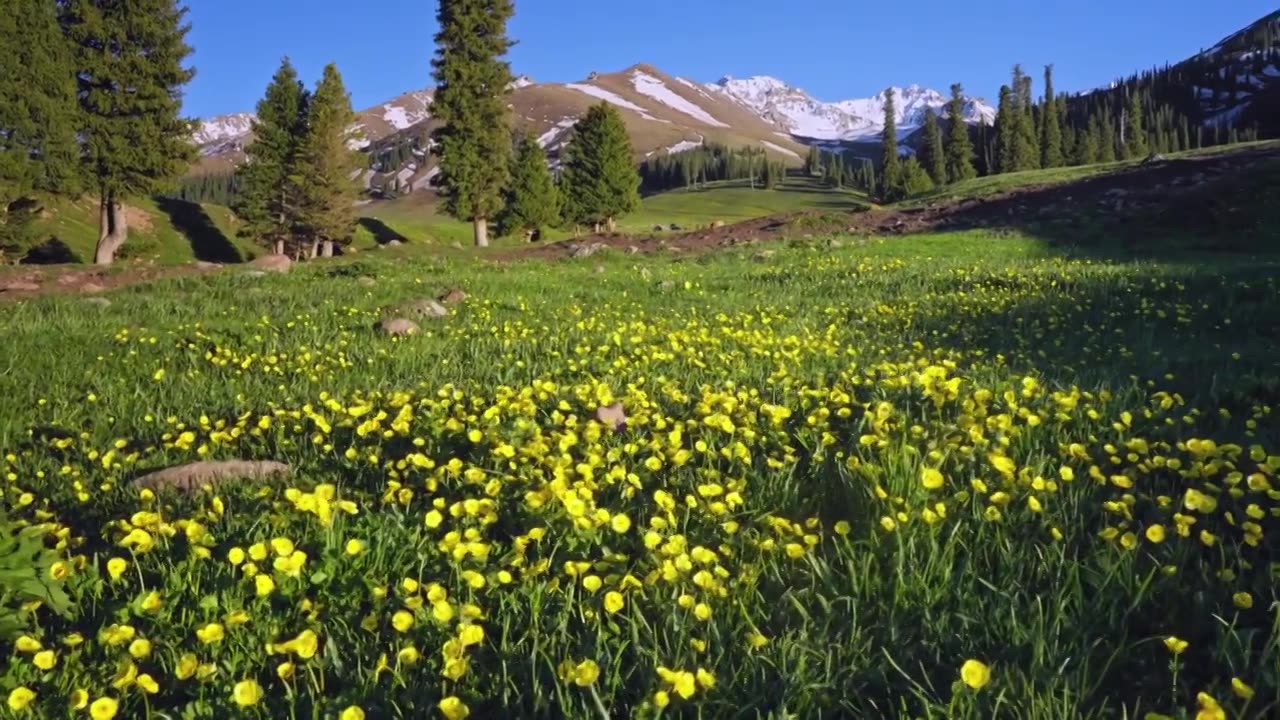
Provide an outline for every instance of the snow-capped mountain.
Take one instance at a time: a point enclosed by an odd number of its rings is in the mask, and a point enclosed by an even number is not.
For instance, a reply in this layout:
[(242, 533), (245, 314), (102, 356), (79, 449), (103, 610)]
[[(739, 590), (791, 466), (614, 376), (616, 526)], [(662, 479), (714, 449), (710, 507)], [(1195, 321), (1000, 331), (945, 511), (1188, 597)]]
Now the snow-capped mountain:
[(251, 131), (251, 124), (255, 117), (254, 113), (241, 112), (213, 117), (199, 122), (193, 134), (193, 141), (196, 145), (201, 146), (241, 136)]
[[(881, 92), (871, 98), (826, 102), (816, 99), (805, 91), (770, 76), (755, 76), (744, 79), (727, 77), (706, 86), (711, 91), (727, 95), (796, 136), (818, 140), (867, 140), (882, 132), (884, 124), (885, 93)], [(942, 116), (946, 115), (947, 98), (938, 92), (918, 85), (911, 85), (905, 88), (895, 88), (895, 117), (900, 135), (908, 135), (922, 125), (926, 109), (931, 107)], [(965, 97), (965, 122), (975, 123), (984, 118), (989, 122), (994, 122), (996, 111), (981, 98)]]

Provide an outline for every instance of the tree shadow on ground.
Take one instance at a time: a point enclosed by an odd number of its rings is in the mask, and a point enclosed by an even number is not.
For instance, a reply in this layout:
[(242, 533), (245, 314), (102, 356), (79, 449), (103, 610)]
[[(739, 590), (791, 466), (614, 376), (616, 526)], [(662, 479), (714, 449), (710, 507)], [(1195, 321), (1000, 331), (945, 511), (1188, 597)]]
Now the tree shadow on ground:
[(213, 222), (203, 207), (196, 203), (169, 197), (156, 197), (155, 201), (158, 208), (167, 215), (175, 229), (187, 239), (197, 260), (221, 263), (237, 263), (245, 261), (239, 250)]
[(370, 217), (360, 217), (357, 222), (359, 226), (363, 228), (371, 234), (379, 245), (384, 245), (394, 241), (403, 243), (409, 241), (408, 237), (386, 225), (383, 221)]
[(30, 248), (21, 260), (21, 264), (45, 265), (50, 264), (80, 264), (85, 261), (72, 248), (59, 238), (54, 236)]
[(924, 231), (1013, 230), (1041, 238), (1052, 251), (1110, 259), (1160, 259), (1179, 252), (1247, 253), (1280, 251), (1280, 172), (1280, 147), (1260, 146), (1220, 155), (1192, 157), (1135, 165), (1118, 172), (1058, 185), (1020, 188), (985, 197), (929, 202), (884, 216), (889, 226), (869, 229), (896, 234)]

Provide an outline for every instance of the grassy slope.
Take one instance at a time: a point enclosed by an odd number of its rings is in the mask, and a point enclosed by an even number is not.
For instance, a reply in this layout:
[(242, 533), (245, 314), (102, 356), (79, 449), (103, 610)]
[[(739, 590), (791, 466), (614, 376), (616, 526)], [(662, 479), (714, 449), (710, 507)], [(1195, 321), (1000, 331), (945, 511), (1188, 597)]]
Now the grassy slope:
[[(251, 244), (236, 237), (232, 215), (227, 208), (215, 205), (200, 205), (179, 201), (145, 199), (131, 200), (127, 205), (143, 215), (130, 214), (129, 236), (120, 257), (152, 260), (160, 264), (174, 264), (203, 259), (227, 262), (246, 258), (255, 252)], [(59, 197), (46, 205), (46, 216), (37, 226), (40, 237), (59, 239), (79, 262), (91, 262), (98, 235), (97, 202), (91, 198), (67, 199)]]
[[(406, 264), (389, 252), (300, 267), (288, 276), (251, 279), (232, 271), (113, 293), (111, 308), (92, 308), (69, 296), (6, 307), (0, 365), (7, 401), (0, 409), (0, 469), (16, 518), (69, 525), (88, 561), (79, 623), (44, 617), (36, 636), (55, 649), (73, 628), (87, 640), (50, 680), (24, 659), (10, 663), (11, 678), (40, 692), (32, 717), (56, 716), (74, 686), (122, 698), (121, 717), (143, 715), (143, 694), (107, 690), (124, 648), (104, 645), (101, 627), (129, 621), (152, 643), (160, 689), (148, 708), (174, 716), (232, 717), (232, 683), (253, 676), (266, 688), (264, 717), (332, 716), (352, 702), (374, 717), (426, 717), (444, 693), (458, 694), (478, 717), (599, 717), (592, 695), (615, 717), (654, 717), (640, 707), (664, 686), (655, 668), (710, 669), (719, 684), (672, 702), (678, 716), (727, 717), (745, 707), (762, 716), (1064, 720), (1194, 714), (1196, 692), (1208, 691), (1235, 717), (1269, 717), (1277, 698), (1273, 519), (1261, 548), (1245, 547), (1240, 523), (1250, 502), (1268, 514), (1277, 502), (1227, 472), (1255, 473), (1250, 445), (1280, 455), (1280, 416), (1257, 409), (1277, 392), (1280, 298), (1275, 263), (1080, 263), (1057, 257), (1035, 240), (974, 233), (877, 241), (860, 247), (784, 247), (767, 263), (730, 251), (700, 263), (602, 255), (588, 262), (492, 264), (439, 258)], [(194, 460), (202, 446), (214, 457), (283, 458), (297, 469), (288, 486), (307, 493), (327, 482), (360, 511), (326, 527), (276, 486), (218, 489), (218, 498), (147, 504), (119, 483), (138, 469)], [(390, 629), (391, 615), (405, 605), (402, 578), (442, 583), (451, 601), (479, 605), (486, 634), (461, 682), (441, 682), (441, 649), (458, 622), (436, 624), (428, 602), (410, 636)], [(424, 323), (424, 334), (397, 342), (370, 332), (380, 308), (457, 284), (473, 295), (451, 318)], [(711, 548), (725, 595), (661, 577), (665, 556), (644, 547), (643, 532), (669, 519), (686, 548)], [(270, 599), (226, 559), (229, 550), (280, 537), (294, 541), (309, 557), (300, 581), (260, 565), (279, 585)], [(182, 531), (136, 557), (114, 545), (141, 508), (173, 521), (199, 517), (210, 532), (211, 560), (199, 561)], [(321, 654), (297, 667), (326, 681), (294, 683), (288, 695), (265, 648), (306, 628), (320, 633)], [(607, 514), (628, 513), (632, 531), (576, 530), (558, 493), (571, 484)], [(624, 399), (634, 422), (625, 435), (598, 437), (583, 420), (609, 390)], [(1172, 518), (1188, 485), (1219, 497), (1218, 512), (1195, 512), (1190, 538), (1177, 536)], [(189, 651), (218, 666), (217, 676), (198, 686), (176, 680), (166, 663)], [(470, 528), (492, 546), (488, 561), (450, 559), (444, 537)], [(393, 464), (416, 451), (443, 465), (452, 456), (481, 473), (477, 481)], [(214, 647), (197, 642), (195, 630), (243, 608), (251, 619)], [(563, 659), (596, 661), (603, 671), (590, 691), (556, 679)], [(954, 685), (966, 657), (992, 665), (991, 685), (978, 693)], [(595, 566), (607, 586), (591, 594), (564, 566), (621, 555), (615, 566)], [(379, 677), (376, 659), (415, 642), (423, 663)], [(1191, 437), (1243, 446), (1235, 460), (1195, 458)], [(648, 581), (625, 591), (625, 609), (610, 615), (600, 605), (625, 572)], [(27, 426), (69, 428), (67, 445), (30, 444)], [(144, 585), (165, 599), (156, 616), (129, 614)], [(491, 499), (496, 524), (463, 516), (463, 499)], [(108, 556), (129, 558), (129, 571), (113, 583), (97, 580)], [(454, 507), (437, 530), (423, 523), (434, 498)], [(726, 516), (712, 513), (723, 483), (742, 499)], [(703, 622), (674, 600), (686, 591), (713, 613)], [(1248, 710), (1229, 688), (1234, 675), (1258, 690)], [(631, 498), (605, 471), (631, 472), (642, 489)], [(538, 527), (548, 534), (517, 555), (512, 538)], [(1160, 641), (1171, 634), (1190, 644), (1175, 664)], [(1007, 453), (1019, 474), (1003, 479), (988, 456)], [(924, 488), (922, 468), (941, 467), (940, 489)], [(339, 407), (374, 406), (357, 420), (325, 404), (336, 397)], [(474, 591), (458, 570), (477, 568), (488, 583)], [(213, 422), (240, 420), (245, 433), (214, 432)], [(370, 585), (392, 587), (386, 602), (369, 601)], [(349, 538), (369, 543), (359, 558), (344, 554)], [(493, 579), (520, 556), (509, 586)], [(1232, 605), (1237, 592), (1251, 592), (1252, 611)], [(388, 485), (396, 466), (411, 496)], [(519, 454), (511, 465), (497, 450), (509, 441)], [(658, 507), (659, 489), (674, 495), (670, 513)], [(961, 381), (950, 391), (926, 366)], [(689, 450), (688, 465), (672, 466), (676, 446)], [(740, 443), (746, 464), (720, 456)], [(386, 410), (380, 429), (354, 429)], [(416, 411), (401, 421), (394, 393)], [(1219, 537), (1212, 549), (1197, 540), (1202, 529)], [(1222, 483), (1236, 483), (1246, 497), (1231, 499)], [(192, 431), (186, 449), (165, 440)], [(592, 479), (576, 464), (601, 461)], [(1133, 544), (1099, 538), (1106, 527)], [(1165, 457), (1195, 472), (1179, 477)], [(1095, 463), (1111, 481), (1088, 479)], [(447, 383), (458, 402), (438, 400)]]

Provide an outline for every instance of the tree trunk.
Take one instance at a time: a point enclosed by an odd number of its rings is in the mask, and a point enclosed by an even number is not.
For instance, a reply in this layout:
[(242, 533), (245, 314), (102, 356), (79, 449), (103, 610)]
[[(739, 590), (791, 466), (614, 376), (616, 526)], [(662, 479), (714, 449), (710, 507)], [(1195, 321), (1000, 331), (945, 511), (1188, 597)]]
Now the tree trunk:
[(286, 250), (285, 245), (285, 241), (281, 239), (275, 241), (274, 246), (274, 254), (279, 255), (284, 255)]
[(473, 220), (475, 245), (483, 248), (489, 246), (488, 235), (488, 227), (486, 218), (477, 217)]
[(597, 222), (593, 222), (593, 234), (599, 234), (601, 229), (601, 223)]
[(334, 256), (334, 242), (326, 240), (321, 245), (321, 257), (330, 258)]
[(606, 221), (606, 226), (609, 233), (614, 233), (616, 229), (616, 221), (614, 217), (609, 217)]
[(100, 265), (110, 265), (114, 260), (116, 253), (125, 240), (127, 235), (126, 221), (122, 206), (117, 200), (114, 192), (106, 192), (100, 200), (100, 214), (99, 237), (95, 252), (95, 264)]
[(319, 256), (320, 246), (320, 240), (313, 240), (311, 244), (308, 252), (307, 259), (314, 259)]

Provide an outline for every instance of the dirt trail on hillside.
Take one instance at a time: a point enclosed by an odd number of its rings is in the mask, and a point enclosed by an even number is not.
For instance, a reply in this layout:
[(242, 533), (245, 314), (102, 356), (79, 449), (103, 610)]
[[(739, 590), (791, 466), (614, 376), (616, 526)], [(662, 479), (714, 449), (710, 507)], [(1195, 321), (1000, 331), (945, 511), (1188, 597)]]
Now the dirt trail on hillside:
[[(487, 255), (490, 260), (509, 261), (588, 257), (604, 249), (633, 254), (697, 254), (731, 247), (838, 234), (866, 237), (979, 228), (1024, 227), (1041, 221), (1081, 222), (1083, 218), (1101, 216), (1121, 223), (1145, 210), (1171, 206), (1178, 196), (1260, 163), (1280, 161), (1280, 145), (1228, 149), (1219, 154), (1163, 160), (1135, 165), (1112, 173), (1061, 184), (1025, 186), (976, 198), (927, 200), (913, 207), (870, 209), (857, 211), (795, 212), (684, 232), (644, 234), (598, 234), (552, 243), (540, 243)], [(93, 294), (157, 280), (219, 271), (223, 266), (212, 263), (193, 263), (177, 266), (121, 263), (109, 269), (69, 265), (31, 265), (0, 269), (0, 303), (52, 293)]]

